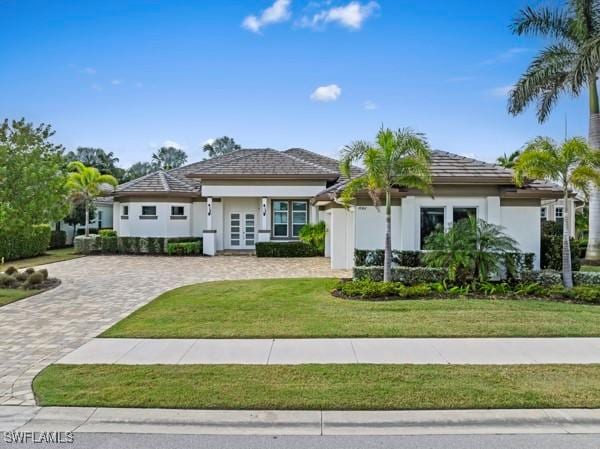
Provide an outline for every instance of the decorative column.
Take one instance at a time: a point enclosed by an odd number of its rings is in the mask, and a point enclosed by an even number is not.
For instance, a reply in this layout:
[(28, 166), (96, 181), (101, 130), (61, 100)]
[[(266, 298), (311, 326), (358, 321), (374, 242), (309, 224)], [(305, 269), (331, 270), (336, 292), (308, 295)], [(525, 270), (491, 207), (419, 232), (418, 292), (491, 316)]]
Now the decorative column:
[(260, 227), (258, 231), (258, 242), (266, 242), (270, 240), (271, 231), (270, 226), (270, 220), (268, 204), (268, 197), (261, 197), (259, 216), (260, 214)]
[(212, 197), (208, 197), (206, 203), (206, 227), (203, 233), (203, 254), (213, 256), (216, 254), (216, 235), (217, 231), (213, 227), (213, 201)]

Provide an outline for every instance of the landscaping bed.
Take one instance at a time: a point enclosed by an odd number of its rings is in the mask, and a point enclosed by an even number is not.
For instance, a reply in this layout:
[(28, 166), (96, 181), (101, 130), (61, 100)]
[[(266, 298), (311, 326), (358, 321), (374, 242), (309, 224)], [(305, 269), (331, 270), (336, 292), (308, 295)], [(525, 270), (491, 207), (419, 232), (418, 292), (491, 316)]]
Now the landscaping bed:
[(39, 406), (128, 407), (215, 409), (252, 409), (275, 410), (289, 409), (336, 410), (464, 409), (557, 408), (600, 408), (600, 365), (327, 365), (50, 365), (33, 380), (33, 387)]
[(47, 290), (57, 287), (60, 283), (59, 279), (48, 277), (48, 271), (45, 269), (36, 270), (32, 268), (20, 271), (16, 268), (10, 265), (4, 272), (0, 272), (0, 306), (2, 306)]
[(600, 307), (532, 299), (519, 299), (485, 300), (486, 294), (473, 295), (467, 298), (449, 293), (441, 294), (437, 300), (412, 299), (379, 302), (371, 301), (351, 301), (333, 297), (331, 293), (339, 283), (339, 279), (278, 279), (209, 282), (183, 287), (164, 293), (103, 333), (102, 337), (145, 338), (266, 338), (371, 337), (531, 337), (600, 336)]

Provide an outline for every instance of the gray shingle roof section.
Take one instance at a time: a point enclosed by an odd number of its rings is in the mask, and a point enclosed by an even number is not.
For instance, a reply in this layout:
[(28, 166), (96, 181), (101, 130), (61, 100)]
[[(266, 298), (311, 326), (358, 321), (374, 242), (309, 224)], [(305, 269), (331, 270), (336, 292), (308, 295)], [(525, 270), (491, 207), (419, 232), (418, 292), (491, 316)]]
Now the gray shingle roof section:
[(305, 175), (316, 176), (322, 175), (325, 178), (335, 178), (339, 176), (339, 171), (331, 169), (310, 161), (304, 160), (289, 154), (272, 149), (263, 149), (261, 150), (250, 150), (238, 155), (238, 157), (229, 158), (226, 160), (219, 159), (216, 164), (207, 164), (195, 168), (191, 176), (200, 177), (204, 175), (235, 176), (301, 176)]
[(431, 173), (434, 180), (458, 178), (475, 178), (485, 182), (486, 178), (496, 180), (501, 179), (505, 179), (509, 184), (513, 182), (513, 174), (511, 170), (489, 163), (484, 162), (447, 152), (438, 150), (433, 150), (431, 160)]
[(195, 185), (180, 178), (172, 175), (165, 171), (159, 170), (118, 186), (115, 191), (116, 193), (139, 192), (174, 193), (193, 193), (199, 191), (199, 186)]
[[(299, 148), (291, 148), (283, 152), (298, 158), (327, 168), (338, 173), (339, 173), (339, 169), (340, 161), (305, 149)], [(358, 167), (352, 167), (351, 172), (354, 177), (362, 173), (362, 169)]]

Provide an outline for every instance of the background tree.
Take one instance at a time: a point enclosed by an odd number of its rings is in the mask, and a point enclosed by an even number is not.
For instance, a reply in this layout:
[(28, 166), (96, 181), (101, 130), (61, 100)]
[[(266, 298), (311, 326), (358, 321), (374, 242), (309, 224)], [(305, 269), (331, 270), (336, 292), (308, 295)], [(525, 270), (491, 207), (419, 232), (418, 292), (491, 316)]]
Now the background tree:
[(583, 138), (572, 138), (559, 145), (549, 138), (539, 137), (528, 144), (517, 161), (514, 169), (516, 185), (522, 186), (527, 179), (542, 179), (558, 183), (563, 190), (564, 210), (562, 261), (563, 282), (566, 288), (573, 287), (570, 243), (569, 220), (566, 218), (570, 216), (569, 194), (571, 188), (587, 193), (591, 184), (600, 188), (600, 157), (598, 152), (590, 148)]
[[(536, 103), (538, 122), (544, 122), (561, 94), (568, 93), (577, 97), (586, 87), (589, 97), (589, 145), (596, 150), (600, 149), (600, 112), (597, 85), (597, 75), (600, 68), (600, 0), (568, 0), (564, 10), (555, 10), (544, 7), (535, 10), (529, 7), (521, 10), (512, 27), (514, 33), (520, 35), (526, 34), (545, 37), (553, 41), (537, 55), (511, 92), (509, 102), (509, 112), (515, 115), (521, 113), (530, 103)], [(586, 258), (600, 261), (600, 194), (596, 188), (591, 190), (590, 202), (589, 240)]]
[(223, 155), (241, 149), (240, 145), (236, 144), (234, 139), (227, 136), (223, 136), (215, 140), (213, 143), (204, 145), (203, 150), (204, 152), (208, 153), (208, 157), (211, 158)]
[[(67, 224), (73, 227), (73, 239), (76, 235), (77, 225), (85, 225), (86, 215), (85, 207), (82, 203), (77, 204), (73, 203), (72, 202), (69, 214), (62, 220)], [(92, 202), (89, 208), (88, 215), (88, 219), (90, 222), (95, 219), (96, 209)]]
[(85, 165), (97, 168), (101, 174), (109, 174), (113, 176), (122, 183), (125, 172), (125, 170), (117, 166), (119, 162), (119, 158), (115, 156), (113, 152), (106, 153), (103, 149), (99, 148), (85, 147), (78, 147), (75, 151), (71, 151), (65, 155), (66, 162), (80, 161)]
[(154, 164), (147, 162), (136, 162), (127, 169), (123, 177), (122, 182), (127, 182), (153, 172), (157, 170), (157, 168)]
[(50, 126), (42, 124), (37, 127), (21, 118), (18, 122), (5, 120), (0, 125), (0, 232), (18, 232), (35, 224), (43, 224), (59, 221), (67, 212), (65, 200), (67, 192), (65, 185), (66, 175), (62, 154), (63, 148), (49, 141), (50, 137), (54, 134)]
[(516, 161), (520, 155), (520, 150), (517, 150), (508, 155), (505, 152), (502, 156), (498, 157), (496, 161), (498, 165), (508, 169), (512, 169), (515, 165)]
[(73, 171), (68, 175), (67, 186), (73, 200), (76, 204), (82, 204), (85, 209), (85, 237), (89, 236), (90, 208), (94, 199), (105, 194), (110, 190), (107, 186), (115, 186), (119, 183), (112, 175), (102, 174), (94, 167), (88, 167), (78, 161), (69, 163), (69, 169)]
[(430, 158), (431, 154), (429, 145), (424, 135), (407, 128), (395, 132), (389, 129), (381, 129), (378, 133), (374, 144), (362, 141), (355, 142), (345, 147), (342, 153), (340, 168), (343, 175), (352, 179), (352, 162), (362, 161), (365, 169), (364, 174), (354, 178), (347, 184), (342, 193), (341, 200), (347, 205), (351, 204), (358, 192), (367, 191), (375, 206), (378, 207), (382, 195), (384, 196), (386, 220), (384, 254), (384, 282), (391, 282), (391, 194), (394, 189), (400, 187), (417, 188), (427, 193), (431, 192)]
[(164, 170), (169, 170), (180, 167), (186, 163), (187, 159), (187, 154), (183, 150), (177, 149), (173, 147), (161, 147), (157, 152), (152, 154), (152, 163), (157, 169)]

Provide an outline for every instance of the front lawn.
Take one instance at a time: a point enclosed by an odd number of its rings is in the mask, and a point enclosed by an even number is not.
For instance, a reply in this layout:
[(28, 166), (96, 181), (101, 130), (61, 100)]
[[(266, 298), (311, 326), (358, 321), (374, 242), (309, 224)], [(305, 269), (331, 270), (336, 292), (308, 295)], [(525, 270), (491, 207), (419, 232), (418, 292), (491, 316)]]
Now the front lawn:
[(11, 289), (6, 289), (0, 288), (0, 307), (5, 305), (25, 298), (31, 296), (40, 292), (39, 290), (33, 290)]
[(58, 249), (47, 250), (45, 254), (35, 257), (6, 262), (6, 263), (0, 265), (0, 271), (3, 271), (10, 266), (14, 266), (16, 268), (25, 268), (38, 266), (73, 259), (83, 256), (74, 252), (74, 248), (70, 247)]
[(581, 267), (581, 271), (596, 272), (600, 272), (600, 266), (591, 266), (589, 265), (585, 266), (585, 265)]
[(382, 302), (352, 301), (333, 297), (330, 293), (338, 281), (334, 279), (280, 279), (272, 280), (225, 281), (192, 285), (168, 291), (103, 333), (102, 337), (177, 338), (370, 337), (525, 337), (600, 336), (600, 306), (583, 305), (533, 300), (487, 300), (465, 299), (429, 300), (402, 300)]
[(127, 407), (191, 408), (200, 409), (343, 409), (348, 410), (391, 409), (556, 408), (600, 408), (600, 365), (516, 365), (510, 366), (462, 365), (172, 365), (50, 365), (35, 378), (33, 385), (39, 406)]

